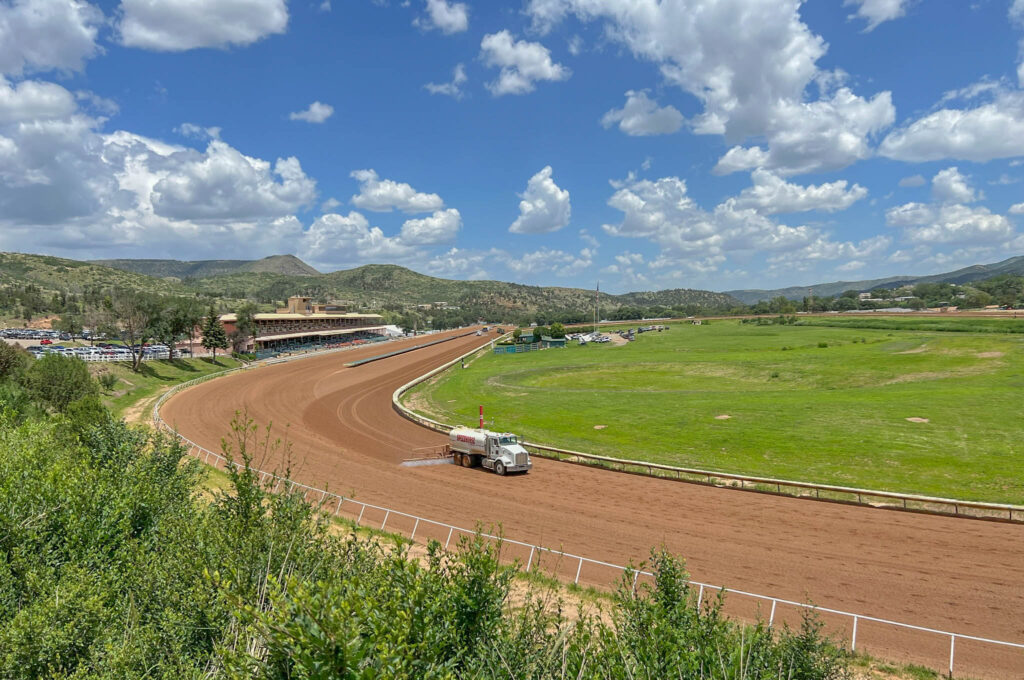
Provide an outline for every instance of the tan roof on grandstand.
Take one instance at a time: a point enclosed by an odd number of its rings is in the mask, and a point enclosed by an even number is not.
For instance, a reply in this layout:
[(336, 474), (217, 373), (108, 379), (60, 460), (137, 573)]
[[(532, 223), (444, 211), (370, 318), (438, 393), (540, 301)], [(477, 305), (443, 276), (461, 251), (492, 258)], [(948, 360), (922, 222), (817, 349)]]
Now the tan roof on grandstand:
[[(307, 314), (289, 313), (260, 313), (253, 316), (258, 321), (291, 320), (299, 320), (310, 319), (314, 320), (333, 319), (382, 319), (382, 316), (375, 314), (364, 314), (352, 313), (338, 314), (316, 313)], [(231, 313), (219, 316), (220, 322), (233, 322), (237, 321), (237, 314)]]
[(315, 336), (330, 336), (348, 334), (371, 330), (383, 330), (385, 326), (373, 326), (369, 327), (331, 330), (307, 331), (266, 336), (258, 336), (255, 341), (260, 342)]

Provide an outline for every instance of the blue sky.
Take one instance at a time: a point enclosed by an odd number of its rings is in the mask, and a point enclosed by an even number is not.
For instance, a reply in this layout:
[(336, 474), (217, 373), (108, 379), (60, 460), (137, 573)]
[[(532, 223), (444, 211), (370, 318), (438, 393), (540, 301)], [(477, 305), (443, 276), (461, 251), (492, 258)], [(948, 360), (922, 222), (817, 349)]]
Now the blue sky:
[(507, 3), (440, 0), (120, 0), (0, 0), (0, 248), (79, 258), (250, 258), (291, 252), (324, 271), (386, 261), (438, 276), (591, 287), (597, 279), (609, 291), (686, 287), (722, 290), (942, 271), (1024, 254), (1024, 0), (809, 0), (526, 0)]

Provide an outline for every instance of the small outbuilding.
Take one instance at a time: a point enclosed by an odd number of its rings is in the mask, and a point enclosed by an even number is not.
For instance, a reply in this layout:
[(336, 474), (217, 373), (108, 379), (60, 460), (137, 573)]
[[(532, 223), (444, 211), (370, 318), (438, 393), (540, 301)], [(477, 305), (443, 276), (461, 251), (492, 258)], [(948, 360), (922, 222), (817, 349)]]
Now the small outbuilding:
[(564, 348), (567, 346), (567, 342), (566, 338), (554, 338), (546, 336), (541, 336), (541, 344), (542, 348)]

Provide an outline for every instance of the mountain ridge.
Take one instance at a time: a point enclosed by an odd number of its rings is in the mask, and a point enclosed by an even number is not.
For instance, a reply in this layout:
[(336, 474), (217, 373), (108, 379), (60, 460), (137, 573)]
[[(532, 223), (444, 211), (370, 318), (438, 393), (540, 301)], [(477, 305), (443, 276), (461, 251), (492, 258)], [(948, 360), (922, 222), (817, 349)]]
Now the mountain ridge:
[(294, 276), (317, 276), (322, 274), (293, 254), (271, 255), (258, 260), (207, 260), (187, 261), (168, 259), (112, 259), (90, 260), (88, 263), (160, 278), (171, 278), (180, 279), (207, 278), (235, 273), (273, 273)]
[(962, 284), (1006, 274), (1024, 275), (1024, 256), (1015, 256), (1002, 261), (990, 264), (978, 264), (939, 274), (918, 276), (906, 275), (856, 281), (839, 281), (801, 286), (795, 286), (773, 289), (744, 289), (725, 291), (725, 293), (734, 297), (748, 305), (780, 296), (795, 300), (808, 296), (832, 297), (848, 290), (864, 292), (884, 287), (889, 288), (922, 283), (949, 283)]
[[(159, 294), (185, 296), (202, 295), (231, 301), (254, 300), (267, 308), (291, 295), (308, 295), (324, 300), (347, 300), (353, 307), (393, 311), (427, 309), (429, 315), (457, 314), (470, 318), (509, 318), (524, 319), (572, 316), (583, 322), (592, 316), (595, 291), (568, 287), (545, 287), (498, 281), (463, 281), (435, 278), (397, 265), (369, 265), (323, 274), (286, 274), (270, 271), (284, 264), (285, 271), (306, 271), (307, 265), (291, 255), (252, 261), (207, 261), (187, 262), (159, 260), (109, 260), (84, 262), (50, 256), (16, 253), (0, 253), (0, 284), (41, 287), (45, 292), (81, 293), (86, 290), (126, 287)], [(704, 311), (725, 311), (742, 305), (729, 295), (704, 290), (674, 289), (665, 291), (618, 294), (600, 293), (601, 313), (611, 315), (624, 308), (662, 306), (693, 313)], [(226, 266), (231, 273), (202, 277), (187, 276), (196, 273), (223, 271)], [(139, 273), (139, 269), (168, 275), (160, 277)], [(120, 267), (98, 264), (106, 261)]]

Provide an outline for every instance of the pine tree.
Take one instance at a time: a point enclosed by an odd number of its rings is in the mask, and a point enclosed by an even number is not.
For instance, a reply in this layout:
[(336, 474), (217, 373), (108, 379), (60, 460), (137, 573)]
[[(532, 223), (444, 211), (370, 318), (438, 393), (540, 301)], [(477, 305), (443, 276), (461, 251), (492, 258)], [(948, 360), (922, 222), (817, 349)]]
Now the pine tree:
[(213, 360), (216, 361), (216, 349), (226, 350), (228, 346), (226, 334), (213, 305), (211, 305), (203, 324), (202, 331), (203, 333), (202, 346), (213, 353)]

